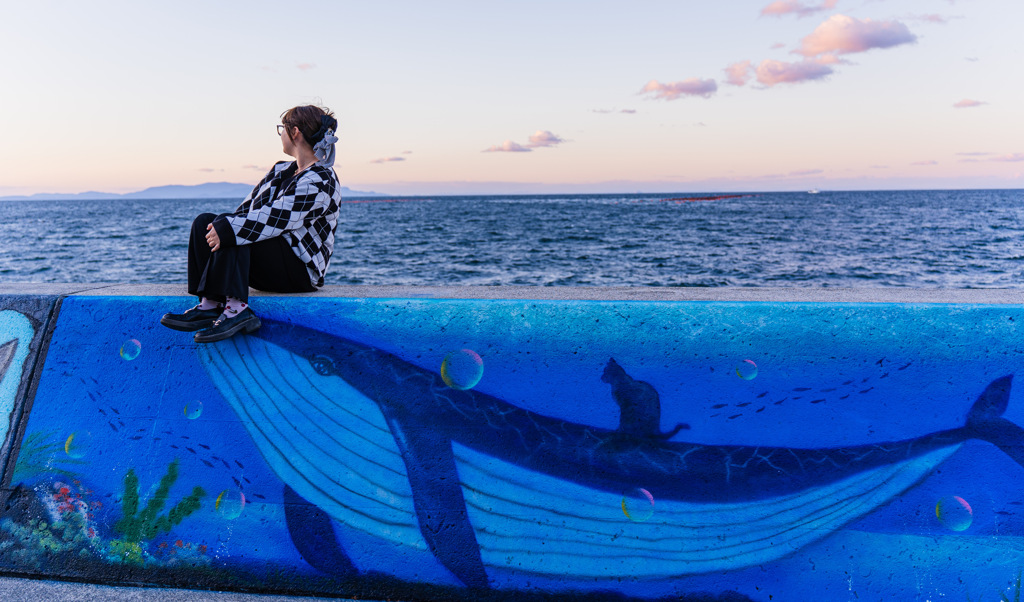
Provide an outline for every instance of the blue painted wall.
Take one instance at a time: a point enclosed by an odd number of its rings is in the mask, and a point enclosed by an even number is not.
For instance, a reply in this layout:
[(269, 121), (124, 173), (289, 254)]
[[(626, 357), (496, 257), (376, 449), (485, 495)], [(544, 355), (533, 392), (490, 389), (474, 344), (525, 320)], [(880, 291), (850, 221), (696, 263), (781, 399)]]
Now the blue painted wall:
[[(26, 387), (24, 353), (10, 363), (0, 387), (13, 426), (7, 430), (6, 509), (0, 523), (0, 567), (10, 573), (121, 582), (445, 599), (524, 594), (773, 600), (868, 600), (999, 597), (1024, 567), (1019, 423), (1024, 425), (1024, 400), (1007, 378), (1020, 372), (1022, 306), (786, 303), (497, 301), (421, 299), (259, 299), (264, 328), (258, 333), (203, 347), (157, 322), (180, 298), (69, 297), (62, 301), (34, 390)], [(0, 341), (42, 338), (46, 320), (8, 299), (0, 310)], [(658, 434), (642, 422), (660, 411)]]

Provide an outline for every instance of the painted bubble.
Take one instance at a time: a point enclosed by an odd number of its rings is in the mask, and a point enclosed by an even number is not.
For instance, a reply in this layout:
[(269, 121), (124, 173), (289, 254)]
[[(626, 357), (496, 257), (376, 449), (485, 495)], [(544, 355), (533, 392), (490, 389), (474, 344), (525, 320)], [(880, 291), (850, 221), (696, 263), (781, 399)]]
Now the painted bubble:
[(755, 362), (748, 359), (744, 359), (736, 365), (735, 371), (738, 377), (744, 380), (753, 380), (758, 374), (758, 368)]
[(198, 419), (201, 415), (203, 410), (203, 405), (201, 401), (193, 400), (185, 405), (183, 412), (186, 418), (190, 420)]
[(954, 531), (963, 531), (971, 526), (973, 519), (973, 512), (971, 506), (962, 498), (958, 496), (948, 496), (940, 499), (936, 505), (936, 515), (940, 522), (946, 527)]
[(622, 511), (629, 520), (635, 522), (644, 522), (650, 519), (653, 515), (655, 502), (653, 496), (648, 490), (641, 488), (633, 488), (623, 494), (621, 505)]
[(243, 492), (231, 489), (225, 489), (217, 496), (215, 504), (215, 510), (219, 515), (228, 520), (234, 520), (240, 516), (246, 504), (246, 499)]
[(467, 390), (477, 385), (482, 377), (484, 368), (482, 358), (474, 351), (466, 349), (448, 353), (443, 360), (440, 372), (442, 378), (446, 385), (454, 389)]
[(120, 349), (120, 355), (124, 360), (129, 361), (136, 359), (141, 354), (141, 342), (135, 339), (129, 339), (123, 343)]
[(83, 458), (88, 452), (92, 444), (92, 434), (88, 431), (77, 431), (68, 436), (65, 442), (64, 448), (65, 452), (70, 458), (77, 459)]

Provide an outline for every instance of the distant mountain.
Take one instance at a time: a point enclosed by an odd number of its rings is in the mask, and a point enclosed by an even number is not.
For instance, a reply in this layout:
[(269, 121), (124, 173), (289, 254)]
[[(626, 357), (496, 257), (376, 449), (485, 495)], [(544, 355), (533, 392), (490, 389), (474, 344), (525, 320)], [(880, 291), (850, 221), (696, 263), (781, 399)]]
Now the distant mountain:
[[(194, 185), (172, 185), (153, 187), (140, 191), (122, 194), (91, 191), (73, 194), (67, 193), (41, 193), (25, 196), (0, 196), (0, 200), (84, 200), (120, 198), (129, 199), (165, 199), (244, 198), (251, 190), (254, 185), (222, 182)], [(369, 197), (388, 196), (382, 193), (352, 190), (346, 187), (341, 187), (342, 195), (346, 197)]]

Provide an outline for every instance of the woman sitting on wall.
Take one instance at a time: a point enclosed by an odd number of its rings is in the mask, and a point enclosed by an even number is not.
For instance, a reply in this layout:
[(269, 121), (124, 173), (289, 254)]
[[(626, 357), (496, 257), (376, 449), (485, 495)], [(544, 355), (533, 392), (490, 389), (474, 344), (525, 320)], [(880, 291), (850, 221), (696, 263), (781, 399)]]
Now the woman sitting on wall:
[(167, 313), (160, 322), (171, 329), (196, 333), (193, 340), (204, 343), (226, 339), (239, 332), (253, 332), (261, 326), (260, 320), (247, 304), (249, 287), (262, 291), (285, 293), (314, 291), (321, 286), (332, 254), (340, 199), (340, 184), (334, 168), (337, 121), (329, 110), (315, 106), (297, 106), (282, 114), (282, 124), (277, 126), (284, 153), (295, 158), (292, 162), (277, 162), (232, 214), (201, 214), (193, 221), (188, 250), (188, 293), (199, 297), (199, 304), (181, 314)]

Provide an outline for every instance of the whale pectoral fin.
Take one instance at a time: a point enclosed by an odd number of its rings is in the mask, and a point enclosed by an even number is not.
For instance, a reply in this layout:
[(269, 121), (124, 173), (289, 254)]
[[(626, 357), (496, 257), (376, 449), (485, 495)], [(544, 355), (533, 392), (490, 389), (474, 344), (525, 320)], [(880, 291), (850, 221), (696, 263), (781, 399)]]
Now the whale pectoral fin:
[(488, 579), (473, 528), (469, 520), (450, 440), (435, 429), (423, 426), (404, 428), (399, 420), (388, 417), (388, 422), (405, 463), (421, 533), (436, 558), (468, 587), (488, 588)]
[(303, 559), (315, 569), (331, 575), (352, 575), (359, 571), (337, 541), (330, 517), (322, 510), (304, 499), (289, 486), (285, 484), (283, 495), (286, 522), (290, 537)]

